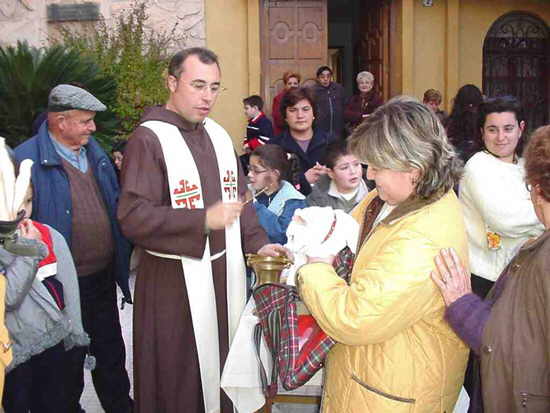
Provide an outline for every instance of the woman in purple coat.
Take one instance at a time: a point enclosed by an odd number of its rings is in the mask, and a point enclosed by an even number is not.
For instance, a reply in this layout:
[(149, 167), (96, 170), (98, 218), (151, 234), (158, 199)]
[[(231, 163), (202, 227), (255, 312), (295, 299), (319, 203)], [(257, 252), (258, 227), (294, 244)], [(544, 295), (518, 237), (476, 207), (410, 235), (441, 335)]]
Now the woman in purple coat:
[(537, 413), (550, 412), (550, 124), (535, 131), (528, 146), (525, 157), (526, 183), (537, 216), (546, 229), (540, 236), (524, 243), (504, 270), (484, 301), (472, 292), (469, 272), (453, 250), (443, 250), (436, 259), (436, 269), (431, 276), (440, 289), (447, 307), (446, 318), (454, 330), (472, 349), (478, 357), (475, 370), (478, 374), (471, 397), (470, 412), (524, 412)]

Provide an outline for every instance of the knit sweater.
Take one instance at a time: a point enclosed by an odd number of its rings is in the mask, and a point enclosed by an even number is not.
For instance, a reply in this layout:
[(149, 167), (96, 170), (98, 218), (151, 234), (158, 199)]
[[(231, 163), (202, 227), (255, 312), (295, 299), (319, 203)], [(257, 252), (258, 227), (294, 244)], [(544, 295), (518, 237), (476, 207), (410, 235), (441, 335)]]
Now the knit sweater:
[[(470, 272), (494, 282), (522, 244), (530, 238), (538, 237), (545, 229), (537, 218), (524, 181), (525, 172), (523, 158), (517, 164), (505, 163), (487, 152), (478, 152), (467, 162), (459, 188), (459, 197), (462, 203), (465, 223), (468, 236), (470, 263)], [(493, 239), (493, 246), (489, 245), (488, 237)]]
[(348, 213), (366, 196), (369, 191), (364, 181), (362, 180), (354, 197), (347, 199), (338, 192), (329, 176), (325, 175), (326, 176), (321, 176), (306, 199), (308, 206), (315, 206), (324, 207), (329, 206), (335, 209), (340, 209)]

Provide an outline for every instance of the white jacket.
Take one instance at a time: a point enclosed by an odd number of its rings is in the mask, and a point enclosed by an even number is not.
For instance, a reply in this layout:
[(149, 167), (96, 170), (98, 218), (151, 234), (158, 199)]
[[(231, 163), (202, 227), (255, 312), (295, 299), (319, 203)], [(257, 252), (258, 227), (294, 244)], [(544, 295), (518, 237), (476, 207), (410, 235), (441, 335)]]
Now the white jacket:
[[(469, 245), (470, 269), (472, 273), (489, 280), (495, 281), (523, 243), (530, 238), (539, 236), (545, 230), (537, 217), (524, 181), (525, 172), (523, 159), (519, 160), (517, 164), (506, 163), (488, 153), (482, 151), (477, 153), (467, 162), (459, 188), (459, 198), (462, 204)], [(487, 231), (495, 232), (501, 237), (500, 248), (491, 250), (488, 246), (487, 237)]]

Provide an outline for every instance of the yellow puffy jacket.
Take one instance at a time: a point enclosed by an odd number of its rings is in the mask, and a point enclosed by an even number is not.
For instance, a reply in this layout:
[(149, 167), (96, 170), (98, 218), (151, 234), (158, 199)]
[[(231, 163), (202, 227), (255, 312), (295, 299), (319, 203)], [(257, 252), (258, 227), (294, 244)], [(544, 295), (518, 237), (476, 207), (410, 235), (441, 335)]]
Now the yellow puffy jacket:
[(12, 359), (11, 344), (8, 333), (4, 323), (5, 307), (5, 298), (6, 282), (4, 274), (0, 273), (0, 401), (3, 393), (5, 369)]
[[(301, 297), (324, 331), (337, 341), (327, 358), (322, 409), (323, 413), (402, 413), (406, 412), (451, 413), (462, 385), (468, 353), (467, 347), (455, 334), (444, 319), (445, 306), (440, 292), (429, 276), (434, 266), (434, 258), (442, 248), (454, 247), (465, 264), (468, 258), (466, 234), (460, 204), (452, 190), (433, 201), (406, 201), (398, 206), (377, 226), (358, 252), (349, 286), (337, 276), (329, 264), (316, 263), (303, 266), (299, 273), (299, 286)], [(352, 213), (361, 224), (370, 201), (377, 195), (374, 190)]]

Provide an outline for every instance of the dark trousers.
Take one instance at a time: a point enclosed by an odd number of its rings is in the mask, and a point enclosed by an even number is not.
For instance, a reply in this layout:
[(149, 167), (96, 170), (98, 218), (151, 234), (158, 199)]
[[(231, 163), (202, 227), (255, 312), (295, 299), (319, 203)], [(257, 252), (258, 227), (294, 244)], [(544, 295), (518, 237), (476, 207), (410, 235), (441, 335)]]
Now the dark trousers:
[(62, 413), (68, 413), (67, 393), (65, 387), (65, 363), (67, 355), (62, 342), (34, 356), (11, 371), (6, 375), (3, 399), (3, 406), (6, 413)]
[[(480, 378), (478, 369), (474, 367), (475, 361), (477, 357), (473, 351), (470, 351), (470, 353), (465, 374), (464, 386), (470, 397), (474, 397), (473, 391), (479, 384)], [(471, 274), (471, 284), (473, 292), (483, 299), (485, 298), (493, 286), (494, 282), (478, 276), (474, 274)]]
[[(91, 373), (95, 389), (102, 406), (106, 413), (126, 413), (132, 411), (132, 401), (129, 396), (130, 384), (127, 372), (125, 368), (125, 348), (122, 336), (116, 300), (116, 289), (112, 271), (108, 269), (78, 279), (80, 290), (82, 318), (84, 329), (89, 334), (91, 341), (89, 352), (96, 358), (96, 367)], [(81, 348), (76, 348), (69, 351), (71, 359), (69, 369), (68, 387), (71, 409), (71, 413), (81, 412), (79, 402), (84, 386), (83, 366), (86, 350)]]

